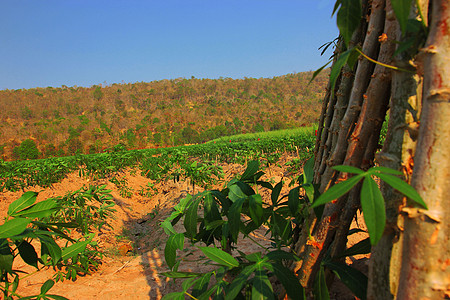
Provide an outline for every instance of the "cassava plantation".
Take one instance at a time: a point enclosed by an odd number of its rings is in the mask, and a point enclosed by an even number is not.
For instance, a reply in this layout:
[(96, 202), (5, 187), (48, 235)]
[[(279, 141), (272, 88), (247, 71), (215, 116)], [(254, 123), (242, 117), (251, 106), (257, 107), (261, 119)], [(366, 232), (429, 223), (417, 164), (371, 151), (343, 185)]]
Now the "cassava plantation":
[(333, 12), (341, 35), (320, 49), (333, 51), (330, 62), (315, 72), (290, 74), (269, 79), (183, 79), (82, 88), (69, 87), (1, 91), (3, 158), (23, 160), (0, 161), (0, 215), (5, 221), (0, 227), (0, 288), (5, 299), (77, 299), (291, 299), (450, 299), (450, 227), (447, 216), (450, 212), (450, 153), (446, 144), (450, 139), (450, 5), (447, 0), (337, 0)]

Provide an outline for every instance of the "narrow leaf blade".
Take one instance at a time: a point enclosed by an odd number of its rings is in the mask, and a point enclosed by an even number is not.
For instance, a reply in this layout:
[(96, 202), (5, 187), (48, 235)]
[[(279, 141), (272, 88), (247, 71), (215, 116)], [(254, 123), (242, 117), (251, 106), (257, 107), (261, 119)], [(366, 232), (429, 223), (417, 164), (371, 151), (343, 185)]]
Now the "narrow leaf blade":
[(231, 268), (239, 266), (238, 262), (234, 257), (220, 249), (213, 247), (199, 247), (202, 252), (210, 259), (221, 265)]
[(371, 244), (374, 245), (378, 242), (382, 235), (385, 227), (386, 219), (384, 200), (380, 190), (379, 190), (376, 182), (369, 176), (367, 176), (364, 181), (361, 190), (361, 205), (364, 216), (364, 219), (369, 233)]
[(324, 193), (320, 195), (317, 199), (312, 205), (311, 207), (314, 208), (332, 201), (342, 196), (348, 192), (351, 189), (363, 178), (363, 174), (359, 174), (335, 185), (330, 188)]

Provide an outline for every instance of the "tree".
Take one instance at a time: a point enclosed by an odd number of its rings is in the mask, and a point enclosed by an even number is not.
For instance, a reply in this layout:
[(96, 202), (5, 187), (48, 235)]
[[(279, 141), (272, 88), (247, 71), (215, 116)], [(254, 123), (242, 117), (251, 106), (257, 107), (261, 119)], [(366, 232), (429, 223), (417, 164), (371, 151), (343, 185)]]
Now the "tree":
[(37, 159), (39, 156), (39, 151), (34, 141), (30, 139), (25, 139), (20, 145), (18, 149), (18, 154), (19, 158), (23, 160), (30, 159)]
[[(444, 141), (448, 141), (450, 136), (448, 120), (450, 105), (449, 75), (450, 23), (450, 8), (446, 0), (422, 1), (415, 2), (399, 0), (385, 1), (381, 0), (363, 1), (337, 0), (337, 21), (341, 37), (336, 47), (327, 95), (324, 100), (315, 151), (315, 181), (321, 194), (340, 181), (349, 178), (351, 174), (338, 172), (333, 167), (339, 165), (359, 167), (366, 170), (375, 164), (388, 167), (402, 171), (407, 182), (412, 179), (412, 183), (428, 205), (429, 210), (408, 206), (405, 198), (385, 184), (381, 186), (386, 205), (387, 225), (379, 243), (373, 246), (368, 282), (368, 299), (418, 299), (423, 296), (432, 299), (444, 298), (449, 295), (449, 222), (444, 218), (450, 211), (448, 202), (450, 177), (448, 169), (450, 158)], [(336, 257), (345, 250), (350, 223), (360, 207), (360, 186), (341, 197), (334, 203), (326, 204), (321, 219), (311, 211), (309, 222), (310, 226), (304, 226), (295, 246), (295, 252), (300, 254), (301, 260), (293, 266), (303, 286), (311, 291), (325, 255)], [(380, 131), (386, 113), (390, 114), (386, 140), (381, 152), (377, 153)]]

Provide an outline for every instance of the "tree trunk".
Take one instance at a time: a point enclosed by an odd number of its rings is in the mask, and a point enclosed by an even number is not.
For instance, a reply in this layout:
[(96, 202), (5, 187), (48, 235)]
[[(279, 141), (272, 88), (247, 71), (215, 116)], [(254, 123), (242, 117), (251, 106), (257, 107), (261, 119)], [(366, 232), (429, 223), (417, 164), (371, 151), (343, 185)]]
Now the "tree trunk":
[(448, 146), (450, 139), (450, 50), (450, 3), (446, 0), (433, 0), (432, 5), (430, 31), (424, 53), (424, 81), (423, 106), (415, 165), (412, 181), (413, 185), (428, 205), (428, 210), (413, 208), (406, 208), (401, 212), (405, 220), (404, 244), (399, 286), (398, 299), (441, 299), (450, 297), (450, 225), (448, 217), (450, 213), (450, 152)]

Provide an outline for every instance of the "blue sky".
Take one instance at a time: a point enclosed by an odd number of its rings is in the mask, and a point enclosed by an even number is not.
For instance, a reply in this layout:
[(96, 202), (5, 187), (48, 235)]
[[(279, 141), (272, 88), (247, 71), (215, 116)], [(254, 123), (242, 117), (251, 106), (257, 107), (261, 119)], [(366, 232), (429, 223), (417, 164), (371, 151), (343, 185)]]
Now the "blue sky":
[(210, 78), (229, 77), (233, 78), (254, 77), (270, 77), (296, 72), (315, 70), (326, 62), (331, 53), (321, 57), (317, 48), (336, 37), (339, 32), (331, 16), (334, 0), (157, 0), (0, 0), (0, 89), (14, 89), (40, 87), (81, 86), (87, 87), (100, 83), (143, 82), (183, 77)]

